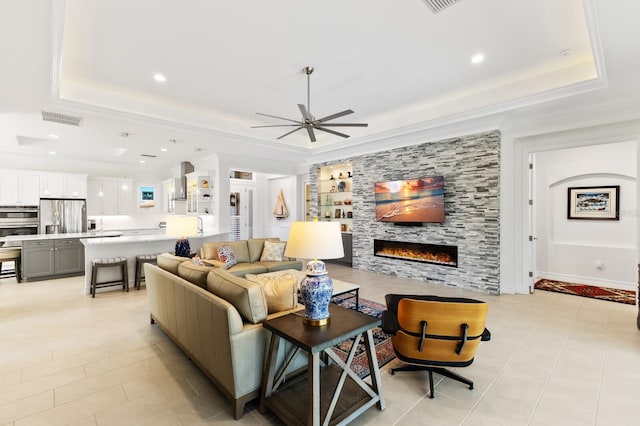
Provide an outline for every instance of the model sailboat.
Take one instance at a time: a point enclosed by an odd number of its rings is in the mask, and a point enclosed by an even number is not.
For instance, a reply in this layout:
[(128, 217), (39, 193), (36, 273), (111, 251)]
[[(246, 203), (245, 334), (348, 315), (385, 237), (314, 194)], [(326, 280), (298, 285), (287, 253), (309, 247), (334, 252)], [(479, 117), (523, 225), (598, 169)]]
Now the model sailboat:
[(286, 206), (284, 199), (284, 196), (282, 190), (280, 190), (279, 194), (278, 194), (275, 207), (273, 213), (274, 217), (278, 220), (281, 220), (288, 217), (289, 213)]

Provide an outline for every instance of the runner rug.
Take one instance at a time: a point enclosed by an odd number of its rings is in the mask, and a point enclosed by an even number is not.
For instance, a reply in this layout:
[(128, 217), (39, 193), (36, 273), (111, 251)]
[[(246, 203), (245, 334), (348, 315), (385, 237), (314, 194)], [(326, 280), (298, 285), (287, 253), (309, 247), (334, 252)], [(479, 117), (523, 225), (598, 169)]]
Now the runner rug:
[(624, 290), (588, 285), (564, 282), (546, 279), (540, 279), (535, 284), (535, 289), (574, 295), (634, 305), (636, 304), (636, 292), (631, 290)]
[[(393, 347), (391, 341), (391, 336), (383, 332), (380, 327), (375, 327), (372, 331), (379, 368), (383, 366), (395, 358)], [(365, 348), (364, 337), (360, 339), (357, 351), (351, 366), (352, 370), (362, 378), (367, 377), (370, 373)], [(381, 318), (382, 312), (386, 309), (385, 305), (359, 298), (359, 311), (368, 315)], [(348, 353), (352, 346), (354, 338), (351, 338), (333, 347), (335, 352), (344, 362), (347, 359)], [(355, 300), (347, 295), (344, 299), (338, 296), (332, 300), (337, 304), (343, 307), (355, 310)]]

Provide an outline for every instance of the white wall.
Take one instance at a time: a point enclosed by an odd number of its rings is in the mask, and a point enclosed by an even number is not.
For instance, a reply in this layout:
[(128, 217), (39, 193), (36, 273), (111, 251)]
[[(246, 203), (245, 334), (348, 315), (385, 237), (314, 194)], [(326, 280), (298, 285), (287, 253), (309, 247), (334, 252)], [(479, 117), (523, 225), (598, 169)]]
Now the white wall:
[[(266, 236), (278, 237), (282, 240), (287, 240), (291, 223), (297, 219), (298, 201), (297, 176), (287, 176), (285, 177), (275, 177), (267, 179), (265, 191), (267, 204), (264, 206), (265, 216), (264, 216)], [(289, 214), (287, 218), (277, 220), (272, 213), (275, 206), (278, 194), (281, 189), (283, 193), (284, 198)]]
[[(535, 187), (534, 206), (536, 246), (536, 277), (541, 277), (579, 283), (594, 284), (633, 290), (636, 285), (636, 237), (637, 233), (636, 196), (637, 153), (635, 141), (622, 142), (540, 152), (535, 154)], [(567, 219), (567, 193), (569, 187), (594, 186), (605, 186), (620, 185), (620, 221)]]

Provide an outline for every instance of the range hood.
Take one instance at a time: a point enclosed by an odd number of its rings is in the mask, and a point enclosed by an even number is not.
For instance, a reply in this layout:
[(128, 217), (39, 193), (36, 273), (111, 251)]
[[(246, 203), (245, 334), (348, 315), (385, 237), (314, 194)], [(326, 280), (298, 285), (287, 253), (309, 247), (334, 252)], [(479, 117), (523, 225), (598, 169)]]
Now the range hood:
[(191, 163), (187, 161), (180, 162), (180, 178), (177, 178), (175, 184), (175, 196), (174, 200), (186, 200), (187, 196), (187, 179), (186, 174), (194, 172), (194, 167)]

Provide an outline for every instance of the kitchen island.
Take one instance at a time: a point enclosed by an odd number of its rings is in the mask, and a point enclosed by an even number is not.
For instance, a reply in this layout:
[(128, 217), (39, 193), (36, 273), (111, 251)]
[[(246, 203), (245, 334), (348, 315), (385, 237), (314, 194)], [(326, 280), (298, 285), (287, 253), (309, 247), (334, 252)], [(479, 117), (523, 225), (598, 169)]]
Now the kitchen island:
[(0, 242), (6, 247), (21, 247), (21, 254), (22, 278), (26, 281), (32, 281), (52, 279), (80, 275), (84, 274), (85, 267), (84, 248), (79, 239), (117, 237), (123, 234), (117, 231), (101, 232), (91, 232), (41, 234), (6, 236)]
[[(153, 234), (151, 235), (125, 235), (117, 237), (93, 238), (84, 238), (80, 240), (84, 246), (85, 272), (85, 279), (84, 294), (90, 294), (91, 271), (91, 261), (96, 258), (126, 257), (128, 261), (128, 274), (129, 284), (132, 289), (135, 277), (135, 259), (137, 255), (148, 254), (155, 254), (169, 252), (173, 254), (177, 237), (160, 234)], [(228, 239), (228, 232), (205, 232), (188, 238), (192, 252), (198, 252), (205, 242), (224, 241)], [(103, 271), (106, 273), (100, 276), (100, 281), (107, 281), (111, 279), (117, 279), (117, 268), (112, 271)], [(110, 291), (107, 287), (96, 291)]]

